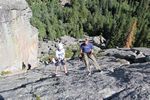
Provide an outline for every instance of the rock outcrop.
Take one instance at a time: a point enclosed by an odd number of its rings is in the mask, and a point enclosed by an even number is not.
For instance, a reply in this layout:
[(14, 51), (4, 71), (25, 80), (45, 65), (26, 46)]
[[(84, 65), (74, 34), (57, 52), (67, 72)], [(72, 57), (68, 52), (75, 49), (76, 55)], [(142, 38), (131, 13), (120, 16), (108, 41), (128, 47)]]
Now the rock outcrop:
[(117, 84), (123, 88), (122, 90), (106, 98), (105, 100), (149, 100), (150, 98), (150, 88), (149, 90), (150, 84), (150, 73), (149, 75), (150, 71), (150, 63), (146, 62), (148, 63), (136, 64), (128, 65), (119, 67), (114, 70), (115, 71), (109, 74), (114, 77), (118, 80)]
[(20, 70), (22, 67), (22, 63), (26, 64), (26, 65), (30, 64), (33, 67), (37, 66), (37, 60), (38, 42), (38, 33), (36, 29), (30, 25), (30, 19), (32, 15), (31, 9), (29, 7), (26, 1), (24, 0), (0, 0), (0, 71), (4, 70), (8, 70), (15, 71)]
[[(150, 98), (150, 62), (145, 62), (141, 63), (137, 62), (130, 64), (130, 62), (127, 55), (135, 55), (135, 59), (138, 58), (137, 50), (143, 50), (142, 52), (147, 55), (149, 53), (149, 49), (143, 49), (139, 48), (133, 49), (120, 49), (109, 49), (104, 51), (100, 57), (96, 57), (102, 71), (100, 72), (96, 72), (92, 64), (91, 67), (93, 72), (91, 76), (88, 75), (87, 70), (83, 62), (78, 59), (71, 60), (67, 60), (67, 63), (69, 75), (65, 77), (63, 70), (59, 69), (59, 76), (54, 77), (54, 72), (55, 66), (52, 64), (45, 65), (40, 63), (39, 67), (30, 70), (25, 73), (11, 76), (1, 76), (0, 83), (0, 98), (3, 98), (7, 100), (35, 100), (39, 99), (44, 100), (96, 100), (149, 100)], [(120, 56), (116, 56), (116, 54), (119, 55)]]
[(46, 65), (39, 65), (41, 66), (31, 70), (30, 69), (27, 73), (21, 74), (5, 77), (1, 77), (0, 82), (0, 93), (1, 97), (7, 100), (38, 100), (36, 99), (45, 100), (149, 100), (150, 98), (150, 87), (149, 89), (150, 81), (150, 62), (138, 64), (128, 64), (128, 62), (124, 60), (117, 58), (105, 56), (103, 56), (97, 59), (102, 69), (102, 72), (95, 72), (90, 76), (86, 73), (87, 71), (82, 61), (74, 60), (69, 60), (68, 59), (67, 64), (69, 71), (69, 76), (65, 76), (63, 72), (61, 71), (60, 70), (59, 75), (61, 76), (53, 77), (53, 74), (55, 67), (53, 64)]
[(104, 52), (101, 54), (109, 56), (113, 56), (117, 58), (124, 59), (128, 60), (130, 63), (141, 63), (146, 62), (146, 56), (149, 56), (150, 54), (150, 49), (148, 48), (134, 48), (130, 49), (124, 48), (120, 48), (116, 49), (108, 49)]

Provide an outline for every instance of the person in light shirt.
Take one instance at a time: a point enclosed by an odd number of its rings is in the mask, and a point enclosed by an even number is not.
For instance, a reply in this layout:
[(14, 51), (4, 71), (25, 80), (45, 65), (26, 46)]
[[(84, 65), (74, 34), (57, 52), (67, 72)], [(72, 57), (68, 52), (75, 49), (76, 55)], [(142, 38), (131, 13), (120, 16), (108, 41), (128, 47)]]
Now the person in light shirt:
[(60, 64), (63, 65), (65, 74), (68, 75), (66, 64), (65, 59), (65, 49), (63, 48), (63, 44), (61, 43), (59, 43), (57, 47), (57, 49), (55, 53), (56, 59), (53, 59), (53, 61), (56, 67), (55, 69), (55, 73), (57, 76), (58, 72), (58, 66), (60, 66)]

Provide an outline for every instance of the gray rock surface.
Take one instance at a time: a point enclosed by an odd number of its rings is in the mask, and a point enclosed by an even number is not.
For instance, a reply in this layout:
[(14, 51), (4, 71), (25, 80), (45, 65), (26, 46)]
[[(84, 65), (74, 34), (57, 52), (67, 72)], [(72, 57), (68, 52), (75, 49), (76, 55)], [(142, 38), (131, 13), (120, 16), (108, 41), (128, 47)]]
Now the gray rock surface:
[(123, 48), (119, 48), (117, 49), (108, 49), (102, 53), (102, 55), (113, 56), (117, 58), (125, 59), (132, 63), (141, 63), (146, 62), (146, 55), (149, 55), (150, 49), (148, 48), (135, 48), (129, 49)]
[(63, 72), (60, 71), (59, 74), (61, 76), (53, 77), (53, 74), (55, 66), (52, 64), (46, 65), (48, 66), (43, 65), (39, 65), (41, 66), (28, 71), (25, 73), (11, 76), (1, 77), (0, 82), (0, 95), (6, 100), (37, 100), (35, 99), (39, 98), (42, 100), (140, 100), (149, 100), (150, 91), (149, 87), (150, 83), (149, 79), (150, 75), (150, 63), (134, 64), (130, 65), (128, 61), (113, 57), (103, 56), (97, 59), (99, 63), (102, 70), (102, 72), (96, 72), (94, 68), (92, 68), (93, 72), (92, 76), (88, 76), (87, 71), (82, 61), (76, 60), (69, 60), (68, 59), (67, 64), (69, 71), (69, 76), (65, 76)]
[(64, 35), (66, 36), (61, 37), (60, 40), (64, 45), (65, 46), (67, 47), (71, 45), (75, 45), (79, 42), (76, 41), (78, 40), (72, 37), (68, 36)]
[(100, 46), (101, 44), (100, 37), (98, 36), (94, 36), (96, 37), (92, 37), (94, 38), (92, 39), (94, 44), (97, 46)]
[(60, 0), (62, 6), (66, 6), (64, 5), (69, 4), (72, 2), (69, 0)]
[(66, 48), (73, 45), (77, 45), (78, 43), (77, 39), (73, 38), (74, 37), (66, 36), (66, 35), (59, 38), (61, 39), (57, 39), (56, 41), (43, 41), (45, 42), (41, 41), (39, 43), (39, 53), (44, 52), (42, 53), (46, 53), (45, 54), (50, 52), (51, 51), (57, 50), (56, 49), (56, 47), (58, 44), (60, 40), (62, 42), (64, 47)]
[[(38, 52), (38, 58), (39, 58), (38, 60), (43, 63), (49, 63), (50, 59), (48, 58), (51, 56), (55, 56), (55, 50), (58, 48), (56, 48), (59, 42), (60, 42), (60, 40), (63, 45), (66, 51), (68, 50), (66, 49), (72, 50), (72, 54), (73, 52), (74, 51), (78, 51), (76, 50), (80, 47), (79, 46), (77, 39), (74, 38), (69, 36), (62, 36), (61, 38), (54, 41), (48, 41), (50, 40), (43, 41), (39, 41)], [(99, 50), (98, 48), (94, 49), (98, 52)], [(75, 57), (72, 55), (70, 55), (70, 57)], [(75, 54), (76, 56), (76, 53)]]
[(150, 63), (145, 63), (141, 64), (134, 64), (127, 66), (121, 66), (120, 68), (114, 69), (116, 70), (112, 73), (110, 74), (115, 77), (120, 81), (118, 81), (118, 85), (122, 85), (120, 86), (125, 88), (124, 89), (120, 91), (105, 99), (106, 100), (149, 100), (150, 98), (150, 77), (149, 79), (150, 75)]
[(37, 60), (38, 42), (38, 33), (36, 29), (30, 25), (30, 19), (32, 15), (32, 13), (28, 5), (25, 0), (0, 0), (0, 71), (4, 70), (17, 71), (21, 69), (22, 67), (22, 63), (23, 61), (26, 65), (29, 64), (33, 67), (37, 66)]
[(92, 37), (93, 44), (101, 48), (102, 49), (106, 48), (106, 42), (105, 38), (101, 35), (100, 36), (96, 36)]
[(138, 50), (145, 54), (146, 55), (150, 55), (150, 48), (147, 48), (141, 47), (139, 48), (134, 48), (132, 49)]

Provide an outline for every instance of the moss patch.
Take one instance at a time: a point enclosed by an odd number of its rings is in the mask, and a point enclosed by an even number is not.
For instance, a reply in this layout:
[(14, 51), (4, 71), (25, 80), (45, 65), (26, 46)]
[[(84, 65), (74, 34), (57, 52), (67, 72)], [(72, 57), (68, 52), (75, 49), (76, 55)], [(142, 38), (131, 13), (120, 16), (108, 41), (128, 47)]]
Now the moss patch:
[(71, 58), (71, 57), (79, 55), (79, 45), (72, 45), (66, 48), (66, 58)]
[(53, 58), (55, 57), (55, 52), (53, 51), (49, 54), (45, 54), (47, 55), (42, 56), (38, 59), (40, 59), (40, 61), (45, 62), (45, 61), (49, 61)]
[(41, 100), (40, 97), (41, 96), (36, 95), (36, 100)]
[(1, 71), (0, 75), (4, 76), (5, 75), (12, 74), (12, 72), (10, 71)]

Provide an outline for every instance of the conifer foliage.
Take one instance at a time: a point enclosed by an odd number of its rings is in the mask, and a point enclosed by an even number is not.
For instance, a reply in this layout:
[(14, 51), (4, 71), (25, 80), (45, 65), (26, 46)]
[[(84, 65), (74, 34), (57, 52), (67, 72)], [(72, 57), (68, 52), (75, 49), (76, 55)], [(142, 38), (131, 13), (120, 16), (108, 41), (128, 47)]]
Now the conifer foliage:
[(127, 37), (125, 41), (125, 46), (123, 47), (127, 48), (131, 48), (133, 45), (134, 39), (135, 41), (135, 36), (137, 24), (137, 20), (135, 19), (131, 25), (131, 26), (128, 33)]
[(128, 47), (141, 46), (150, 47), (150, 0), (70, 0), (70, 3), (63, 6), (59, 2), (63, 0), (27, 0), (31, 8), (33, 13), (33, 18), (32, 16), (31, 22), (34, 26), (38, 28), (39, 32), (39, 37), (42, 41), (45, 38), (52, 40), (64, 35), (69, 35), (78, 38), (82, 37), (85, 33), (88, 35), (95, 36), (99, 35), (102, 33), (105, 38), (106, 38), (107, 42), (107, 47), (109, 48), (118, 46), (121, 47)]

